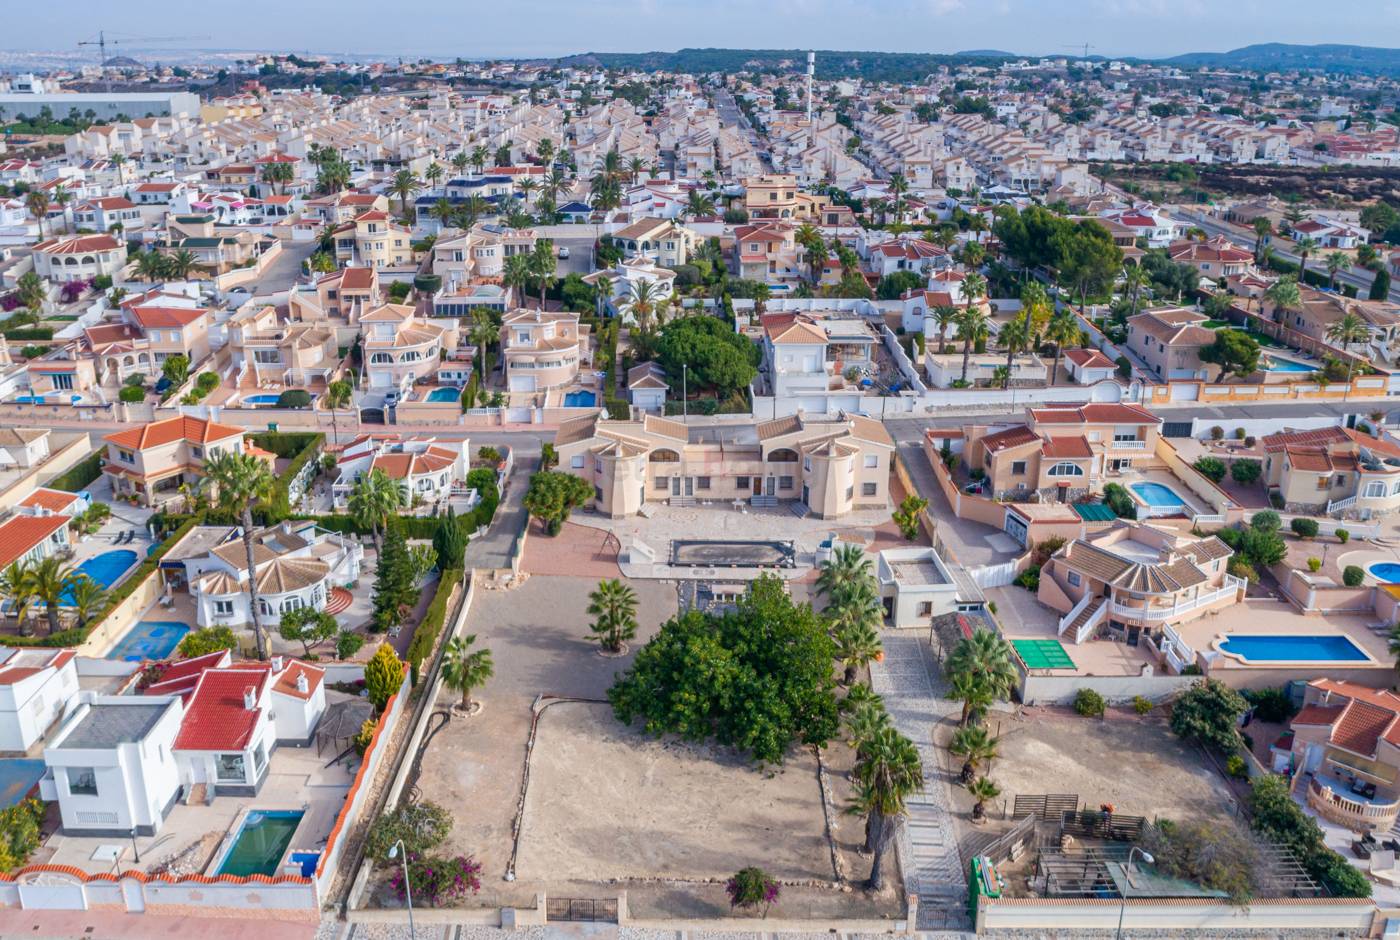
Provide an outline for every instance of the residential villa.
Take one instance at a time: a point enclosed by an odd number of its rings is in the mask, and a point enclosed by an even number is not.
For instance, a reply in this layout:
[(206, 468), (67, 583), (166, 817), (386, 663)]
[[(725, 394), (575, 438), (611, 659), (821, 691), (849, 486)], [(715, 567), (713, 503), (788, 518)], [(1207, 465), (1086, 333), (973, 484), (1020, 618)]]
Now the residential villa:
[(397, 389), (402, 393), (416, 382), (428, 380), (438, 371), (442, 350), (451, 354), (458, 346), (458, 327), (455, 320), (433, 321), (418, 317), (414, 307), (402, 304), (386, 303), (360, 316), (359, 321), (363, 332), (364, 368), (363, 382), (367, 388), (379, 391)]
[(734, 231), (733, 267), (739, 277), (772, 285), (783, 283), (796, 284), (802, 281), (805, 275), (802, 257), (794, 238), (796, 230), (793, 224), (788, 222), (758, 222), (754, 224), (737, 226)]
[(639, 293), (643, 284), (651, 284), (650, 292), (657, 304), (668, 301), (674, 291), (675, 271), (658, 265), (642, 257), (632, 257), (617, 263), (613, 268), (599, 270), (584, 276), (585, 282), (598, 288), (610, 313), (622, 317), (625, 323), (631, 323), (633, 319), (630, 309), (631, 299)]
[(1193, 267), (1204, 277), (1214, 280), (1243, 275), (1252, 267), (1253, 253), (1247, 249), (1239, 247), (1222, 235), (1206, 241), (1189, 240), (1172, 244), (1168, 250), (1171, 261)]
[(1226, 573), (1232, 550), (1217, 537), (1183, 534), (1147, 523), (1118, 522), (1108, 528), (1067, 542), (1041, 567), (1037, 596), (1040, 602), (1062, 614), (1057, 633), (1079, 644), (1101, 632), (1123, 637), (1130, 644), (1137, 644), (1146, 634), (1161, 650), (1173, 626), (1242, 600), (1247, 582)]
[[(1008, 369), (1007, 357), (999, 352), (973, 353), (968, 356), (964, 374), (964, 359), (961, 352), (951, 350), (946, 353), (938, 353), (938, 343), (926, 343), (924, 358), (924, 369), (931, 387), (940, 388), (954, 387), (956, 383), (965, 381), (969, 387), (1002, 387), (1002, 369)], [(1036, 354), (1027, 351), (1012, 357), (1007, 376), (1009, 387), (1042, 387), (1048, 384), (1049, 365)]]
[(342, 266), (357, 266), (379, 268), (404, 266), (413, 262), (412, 237), (408, 228), (393, 221), (389, 213), (383, 210), (371, 210), (355, 216), (353, 220), (333, 229), (335, 257)]
[(770, 313), (761, 315), (763, 366), (774, 396), (784, 398), (807, 392), (818, 392), (851, 387), (847, 375), (853, 369), (857, 379), (877, 374), (876, 351), (881, 345), (879, 338), (866, 318), (833, 312), (815, 311), (811, 313)]
[(203, 477), (203, 468), (210, 459), (224, 452), (244, 452), (243, 428), (194, 417), (182, 416), (159, 421), (113, 433), (104, 437), (107, 447), (102, 471), (110, 477), (114, 495), (119, 498), (134, 497), (144, 505), (154, 507), (179, 497), (179, 488), (185, 484), (196, 485)]
[(1208, 370), (1200, 358), (1201, 349), (1214, 343), (1217, 333), (1203, 325), (1208, 319), (1205, 314), (1188, 308), (1171, 308), (1140, 313), (1127, 319), (1127, 347), (1147, 364), (1160, 380), (1185, 379), (1207, 379)]
[(500, 335), (500, 346), (504, 362), (506, 386), (511, 392), (533, 392), (570, 385), (577, 378), (581, 364), (591, 362), (592, 358), (588, 325), (580, 323), (578, 314), (569, 311), (545, 312), (535, 309), (519, 309), (504, 315)]
[(80, 280), (90, 280), (99, 276), (118, 276), (127, 263), (127, 248), (125, 242), (106, 234), (51, 237), (33, 246), (33, 263), (35, 272), (54, 284)]
[(1390, 833), (1400, 812), (1400, 695), (1351, 682), (1324, 678), (1310, 681), (1304, 691), (1303, 706), (1290, 722), (1291, 736), (1285, 736), (1275, 748), (1276, 769), (1295, 773), (1295, 789), (1306, 786), (1306, 805), (1324, 819), (1356, 832)]
[(226, 322), (227, 345), (231, 362), (236, 370), (235, 386), (246, 390), (299, 388), (317, 394), (333, 380), (341, 365), (336, 329), (326, 321), (282, 322), (276, 307), (248, 305)]
[(983, 472), (983, 493), (995, 499), (1026, 499), (1036, 497), (1041, 501), (1071, 502), (1099, 492), (1111, 476), (1131, 471), (1135, 462), (1153, 461), (1162, 418), (1131, 404), (1093, 403), (1080, 406), (1048, 406), (1029, 409), (1027, 423), (1004, 426), (968, 426), (963, 428), (963, 458), (969, 470)]
[(1349, 518), (1366, 519), (1392, 513), (1400, 508), (1400, 447), (1388, 440), (1340, 427), (1326, 427), (1301, 431), (1285, 431), (1264, 436), (1260, 443), (1266, 453), (1261, 482), (1282, 504), (1284, 511), (1311, 514), (1335, 514)]
[(373, 470), (379, 470), (401, 485), (406, 505), (424, 512), (430, 511), (441, 502), (465, 494), (464, 482), (469, 468), (469, 441), (376, 434), (357, 437), (343, 447), (337, 461), (337, 477), (332, 486), (332, 501), (337, 512), (348, 510), (350, 495), (356, 482)]
[(378, 304), (379, 286), (377, 269), (372, 267), (347, 267), (317, 279), (314, 284), (293, 287), (288, 299), (289, 317), (294, 320), (307, 321), (332, 319), (349, 324), (356, 324), (362, 314), (374, 308)]
[(0, 524), (0, 569), (4, 569), (13, 563), (36, 562), (53, 555), (59, 555), (72, 550), (68, 525), (72, 517), (42, 508), (36, 513), (21, 512), (11, 516)]
[(1068, 349), (1063, 354), (1064, 368), (1078, 385), (1090, 385), (1113, 379), (1118, 371), (1117, 364), (1097, 349)]
[(42, 737), (51, 724), (61, 718), (65, 703), (77, 693), (79, 684), (75, 665), (76, 651), (69, 649), (19, 649), (0, 646), (0, 751), (25, 752)]
[(38, 465), (48, 458), (51, 452), (49, 438), (51, 433), (50, 429), (20, 428), (0, 428), (0, 467), (13, 466), (26, 468)]
[(792, 416), (769, 421), (739, 424), (691, 421), (689, 425), (648, 414), (639, 421), (607, 421), (597, 415), (571, 420), (560, 426), (555, 438), (560, 470), (586, 479), (594, 488), (594, 508), (613, 519), (638, 513), (646, 503), (667, 501), (673, 506), (713, 502), (728, 507), (740, 501), (762, 507), (796, 499), (818, 518), (839, 518), (857, 509), (886, 507), (889, 499), (888, 476), (895, 445), (882, 424), (872, 419), (843, 413), (835, 418)]
[(662, 267), (671, 268), (687, 263), (695, 248), (696, 237), (693, 231), (671, 220), (651, 217), (645, 217), (612, 234), (612, 241), (629, 257), (641, 257)]

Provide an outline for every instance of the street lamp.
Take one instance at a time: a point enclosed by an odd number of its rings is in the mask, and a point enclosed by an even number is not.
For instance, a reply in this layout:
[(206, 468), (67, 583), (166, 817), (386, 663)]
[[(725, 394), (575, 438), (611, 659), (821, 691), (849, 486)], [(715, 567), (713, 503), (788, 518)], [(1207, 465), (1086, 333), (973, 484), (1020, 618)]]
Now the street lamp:
[(388, 856), (391, 860), (398, 857), (401, 847), (403, 851), (402, 863), (410, 932), (410, 937), (416, 940), (416, 932), (414, 927), (411, 889), (407, 864), (407, 852), (403, 840), (399, 839), (388, 851)]
[(1141, 855), (1142, 859), (1149, 864), (1155, 863), (1155, 859), (1151, 854), (1134, 845), (1130, 851), (1124, 871), (1124, 888), (1120, 902), (1120, 915), (1114, 940), (1121, 940), (1121, 935), (1128, 891), (1131, 886), (1132, 864), (1135, 853)]
[(130, 835), (133, 851), (135, 863), (140, 865), (141, 861), (136, 839), (137, 833), (137, 829), (133, 826), (130, 831)]

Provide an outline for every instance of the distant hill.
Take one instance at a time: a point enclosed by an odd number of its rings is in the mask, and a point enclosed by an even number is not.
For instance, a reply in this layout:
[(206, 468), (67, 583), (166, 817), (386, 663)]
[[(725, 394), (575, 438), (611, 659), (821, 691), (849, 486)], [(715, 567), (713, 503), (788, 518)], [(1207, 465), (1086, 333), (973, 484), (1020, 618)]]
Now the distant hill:
[(1190, 53), (1163, 60), (1167, 64), (1194, 67), (1204, 66), (1259, 70), (1316, 70), (1381, 75), (1400, 75), (1400, 49), (1334, 44), (1300, 45), (1276, 43), (1267, 43), (1247, 46), (1222, 53)]

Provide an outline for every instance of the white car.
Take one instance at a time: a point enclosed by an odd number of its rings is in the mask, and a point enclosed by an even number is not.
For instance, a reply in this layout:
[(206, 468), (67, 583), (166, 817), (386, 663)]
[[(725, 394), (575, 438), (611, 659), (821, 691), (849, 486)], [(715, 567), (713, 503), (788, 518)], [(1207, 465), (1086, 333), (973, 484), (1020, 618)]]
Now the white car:
[(566, 246), (559, 246), (557, 253), (557, 257), (560, 259), (568, 259), (570, 255), (570, 249)]

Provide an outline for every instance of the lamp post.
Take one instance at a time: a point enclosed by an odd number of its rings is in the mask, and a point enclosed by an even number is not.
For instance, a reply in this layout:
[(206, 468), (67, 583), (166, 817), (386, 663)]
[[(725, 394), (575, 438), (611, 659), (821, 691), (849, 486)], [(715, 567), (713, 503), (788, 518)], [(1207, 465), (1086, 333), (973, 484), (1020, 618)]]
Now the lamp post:
[(136, 840), (137, 833), (137, 829), (133, 826), (130, 831), (130, 836), (133, 850), (135, 864), (140, 864), (141, 862)]
[(683, 395), (682, 399), (683, 409), (683, 422), (688, 421), (688, 364), (683, 363)]
[(1151, 854), (1134, 845), (1130, 851), (1124, 871), (1124, 887), (1120, 904), (1120, 915), (1114, 940), (1121, 940), (1122, 928), (1128, 894), (1128, 890), (1131, 886), (1132, 862), (1135, 853), (1140, 855), (1148, 864), (1152, 864), (1156, 861)]
[(403, 850), (402, 864), (404, 877), (404, 885), (407, 904), (410, 933), (410, 937), (416, 940), (416, 932), (414, 927), (412, 898), (407, 863), (407, 852), (403, 840), (399, 839), (389, 850), (388, 856), (391, 860), (398, 857), (401, 849)]

